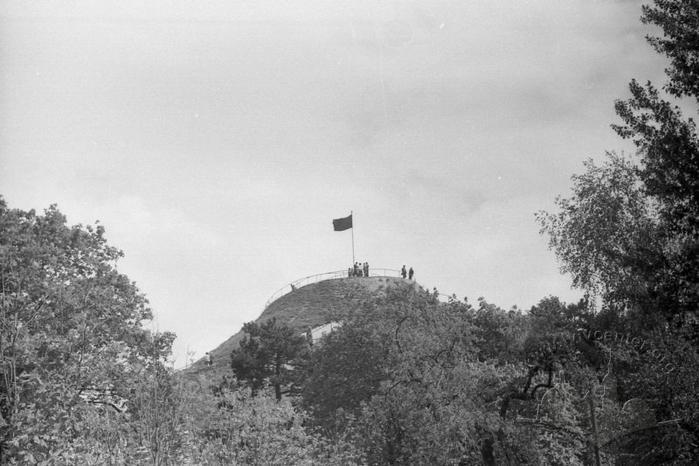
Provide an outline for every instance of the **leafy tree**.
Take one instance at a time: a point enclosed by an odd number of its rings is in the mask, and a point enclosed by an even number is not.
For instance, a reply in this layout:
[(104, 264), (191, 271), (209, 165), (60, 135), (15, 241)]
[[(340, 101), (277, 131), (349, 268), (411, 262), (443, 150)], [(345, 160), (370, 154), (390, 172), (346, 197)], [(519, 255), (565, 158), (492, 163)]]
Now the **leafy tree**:
[[(326, 428), (325, 432), (348, 437), (362, 450), (370, 464), (517, 464), (528, 461), (537, 462), (541, 455), (533, 449), (532, 425), (520, 425), (500, 414), (500, 404), (511, 391), (511, 386), (528, 372), (522, 361), (522, 346), (528, 325), (526, 317), (516, 312), (507, 312), (480, 299), (479, 311), (464, 303), (439, 304), (428, 294), (399, 290), (382, 298), (365, 303), (364, 307), (346, 319), (342, 327), (326, 337), (311, 359), (311, 376), (304, 392), (304, 401), (315, 421)], [(533, 397), (525, 402), (534, 403), (539, 398)], [(498, 323), (505, 323), (504, 329), (498, 329)]]
[(500, 364), (520, 360), (525, 336), (528, 329), (528, 323), (520, 311), (512, 310), (507, 312), (495, 305), (486, 301), (483, 297), (479, 297), (477, 309), (473, 309), (467, 303), (464, 311), (472, 318), (475, 334), (478, 339), (476, 343), (479, 350), (479, 359), (484, 360), (493, 360)]
[[(565, 271), (573, 273), (573, 284), (587, 290), (603, 288), (605, 303), (619, 307), (618, 312), (631, 308), (642, 309), (651, 326), (656, 324), (651, 314), (663, 314), (661, 318), (679, 321), (691, 326), (696, 324), (696, 313), (699, 303), (699, 148), (695, 122), (684, 118), (678, 107), (665, 100), (650, 82), (644, 86), (633, 80), (630, 85), (631, 99), (616, 101), (616, 110), (623, 123), (611, 125), (621, 137), (633, 140), (639, 151), (639, 159), (632, 161), (609, 153), (607, 164), (598, 167), (588, 161), (586, 174), (574, 176), (574, 197), (558, 200), (559, 215), (541, 213), (539, 217), (543, 231), (551, 236), (551, 245), (563, 262)], [(644, 6), (642, 21), (660, 26), (665, 36), (647, 38), (657, 50), (671, 58), (666, 88), (672, 95), (699, 98), (697, 84), (699, 73), (699, 6), (696, 2), (679, 0), (656, 0), (652, 6)]]
[(655, 235), (657, 241), (662, 241), (666, 246), (661, 257), (665, 271), (661, 292), (666, 296), (673, 314), (695, 313), (699, 302), (699, 280), (697, 271), (699, 264), (699, 177), (699, 139), (696, 132), (696, 125), (692, 119), (684, 120), (679, 109), (660, 98), (656, 89), (649, 82), (645, 88), (633, 80), (630, 86), (632, 98), (626, 101), (617, 101), (617, 112), (623, 121), (624, 125), (613, 125), (617, 132), (624, 138), (632, 138), (641, 155), (641, 164), (636, 171), (642, 184), (642, 192), (657, 208), (658, 229)]
[(651, 44), (659, 53), (667, 55), (670, 60), (670, 67), (665, 70), (669, 80), (665, 88), (668, 92), (677, 97), (688, 96), (699, 97), (699, 36), (697, 32), (699, 28), (699, 7), (694, 0), (654, 0), (653, 5), (642, 5), (643, 14), (641, 18), (644, 23), (657, 25), (662, 29), (664, 37), (649, 36), (647, 38)]
[(100, 419), (123, 410), (135, 382), (155, 364), (160, 364), (169, 353), (173, 335), (167, 334), (152, 337), (141, 324), (152, 317), (145, 298), (128, 278), (117, 271), (116, 262), (123, 253), (107, 244), (102, 226), (67, 226), (65, 217), (53, 205), (40, 216), (34, 212), (8, 208), (4, 200), (0, 198), (0, 375), (0, 463), (41, 461), (76, 462), (82, 448), (88, 448), (91, 443), (82, 436)]
[(299, 372), (294, 370), (294, 365), (302, 364), (302, 359), (307, 353), (308, 346), (305, 337), (289, 326), (277, 323), (275, 317), (261, 324), (253, 322), (246, 323), (243, 327), (243, 331), (247, 334), (240, 343), (240, 347), (232, 352), (231, 363), (234, 373), (239, 380), (244, 381), (250, 386), (254, 393), (260, 390), (268, 381), (274, 387), (276, 400), (281, 400), (283, 392), (281, 387), (290, 385), (286, 392), (294, 391)]
[[(652, 83), (641, 85), (634, 79), (630, 84), (630, 98), (616, 101), (616, 111), (622, 122), (611, 126), (623, 138), (631, 139), (638, 149), (637, 158), (624, 158), (612, 153), (602, 165), (586, 162), (586, 172), (573, 177), (573, 195), (569, 198), (556, 200), (560, 211), (556, 214), (540, 213), (538, 218), (566, 272), (571, 272), (574, 285), (602, 298), (602, 311), (587, 321), (601, 331), (629, 332), (651, 344), (653, 351), (641, 352), (594, 342), (606, 357), (616, 383), (614, 401), (621, 404), (639, 397), (650, 401), (656, 424), (628, 431), (616, 445), (619, 453), (629, 454), (629, 448), (634, 448), (648, 462), (692, 463), (699, 457), (699, 449), (687, 447), (699, 444), (699, 425), (693, 412), (697, 403), (696, 390), (688, 388), (697, 382), (697, 371), (666, 371), (667, 361), (683, 361), (690, 367), (694, 367), (699, 340), (699, 143), (694, 120), (685, 117), (679, 107), (666, 100)], [(690, 107), (699, 102), (699, 3), (689, 0), (657, 0), (643, 7), (642, 21), (659, 26), (664, 36), (647, 38), (652, 46), (670, 59), (665, 90), (673, 96), (694, 98)], [(673, 422), (676, 430), (672, 436), (664, 427)]]
[(377, 337), (370, 327), (360, 326), (355, 323), (343, 326), (326, 335), (317, 349), (312, 352), (309, 362), (302, 393), (304, 405), (312, 411), (315, 423), (325, 428), (326, 432), (336, 433), (337, 424), (342, 422), (342, 416), (338, 415), (338, 410), (342, 411), (343, 415), (350, 416), (357, 414), (362, 402), (368, 400), (378, 392), (381, 382), (387, 379), (387, 368), (390, 364), (389, 351), (390, 341)]
[[(683, 317), (690, 313), (695, 321), (699, 300), (699, 193), (699, 142), (695, 123), (691, 118), (685, 119), (678, 107), (663, 99), (651, 83), (642, 86), (634, 80), (630, 83), (631, 99), (616, 101), (616, 111), (624, 123), (612, 126), (621, 137), (631, 139), (639, 149), (641, 162), (638, 173), (643, 185), (644, 193), (656, 202), (664, 230), (662, 240), (668, 244), (666, 259), (675, 269), (666, 293), (674, 299), (674, 313)], [(675, 97), (687, 96), (699, 103), (699, 33), (699, 3), (689, 0), (655, 0), (653, 5), (644, 5), (642, 21), (659, 26), (663, 32), (663, 37), (647, 37), (652, 46), (670, 59), (670, 66), (666, 70), (668, 80), (664, 88)]]
[(661, 291), (671, 272), (666, 260), (659, 221), (654, 215), (654, 206), (641, 190), (640, 182), (633, 164), (626, 158), (610, 153), (605, 164), (597, 165), (591, 161), (584, 163), (587, 170), (583, 175), (573, 175), (573, 196), (556, 200), (560, 211), (554, 214), (539, 212), (538, 218), (542, 226), (542, 233), (548, 233), (551, 247), (562, 262), (562, 271), (570, 273), (574, 286), (581, 288), (591, 297), (598, 296), (608, 305), (620, 312), (642, 313), (651, 319), (650, 326), (655, 325), (657, 309), (665, 309), (667, 298)]
[(363, 464), (361, 456), (348, 442), (340, 440), (333, 444), (305, 427), (307, 415), (288, 399), (277, 401), (269, 389), (263, 389), (254, 396), (249, 388), (240, 389), (232, 378), (226, 378), (218, 386), (206, 388), (208, 383), (205, 379), (182, 379), (175, 382), (176, 391), (181, 393), (178, 407), (182, 424), (182, 443), (176, 464), (217, 464), (286, 465), (292, 464), (309, 465), (313, 464), (344, 465)]

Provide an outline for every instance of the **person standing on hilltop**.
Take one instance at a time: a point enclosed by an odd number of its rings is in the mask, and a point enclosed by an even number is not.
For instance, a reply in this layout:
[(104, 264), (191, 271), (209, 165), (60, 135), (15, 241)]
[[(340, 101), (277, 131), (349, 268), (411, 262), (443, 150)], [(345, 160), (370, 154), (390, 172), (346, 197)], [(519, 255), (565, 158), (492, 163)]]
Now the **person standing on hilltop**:
[(404, 280), (406, 277), (406, 270), (405, 265), (403, 265), (401, 271), (401, 276)]
[(413, 280), (414, 272), (413, 268), (411, 266), (408, 273), (408, 276), (409, 280)]
[(207, 366), (212, 366), (213, 364), (213, 359), (212, 355), (208, 352), (206, 352), (206, 362)]
[(365, 277), (369, 277), (369, 266), (368, 262), (365, 262), (364, 265), (364, 275)]

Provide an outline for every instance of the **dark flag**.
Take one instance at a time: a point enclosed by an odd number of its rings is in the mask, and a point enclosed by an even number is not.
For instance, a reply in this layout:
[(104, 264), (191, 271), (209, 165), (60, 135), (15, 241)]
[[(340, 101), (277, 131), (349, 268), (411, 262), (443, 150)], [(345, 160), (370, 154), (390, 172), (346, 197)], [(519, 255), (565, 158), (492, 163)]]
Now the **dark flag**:
[(333, 225), (334, 231), (343, 231), (352, 228), (352, 215), (350, 215), (350, 216), (333, 220)]

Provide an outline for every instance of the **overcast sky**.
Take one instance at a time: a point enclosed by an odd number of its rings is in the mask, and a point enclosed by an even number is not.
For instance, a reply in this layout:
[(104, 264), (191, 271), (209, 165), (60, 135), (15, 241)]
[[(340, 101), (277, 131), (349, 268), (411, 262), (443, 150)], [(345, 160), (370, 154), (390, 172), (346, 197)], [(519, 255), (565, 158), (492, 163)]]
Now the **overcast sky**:
[(40, 210), (55, 202), (73, 224), (102, 221), (110, 243), (126, 251), (119, 267), (149, 296), (159, 329), (176, 331), (177, 366), (183, 365), (187, 348), (199, 357), (261, 314), (266, 299), (282, 285), (304, 276), (347, 268), (352, 260), (351, 231), (333, 232), (331, 220), (354, 212), (356, 258), (377, 267), (413, 266), (419, 283), (475, 301), (480, 295), (501, 306), (527, 308), (551, 293), (571, 302), (579, 296), (559, 268), (533, 218), (536, 210), (552, 208), (555, 195), (569, 193), (571, 175), (581, 171), (584, 158), (601, 158), (606, 150), (633, 150), (611, 131), (614, 98), (626, 97), (631, 77), (662, 84), (664, 62), (642, 38), (649, 30), (639, 22), (641, 1), (585, 0), (466, 0), (452, 1), (310, 0), (192, 1), (1, 0), (0, 7), (0, 192), (11, 207)]

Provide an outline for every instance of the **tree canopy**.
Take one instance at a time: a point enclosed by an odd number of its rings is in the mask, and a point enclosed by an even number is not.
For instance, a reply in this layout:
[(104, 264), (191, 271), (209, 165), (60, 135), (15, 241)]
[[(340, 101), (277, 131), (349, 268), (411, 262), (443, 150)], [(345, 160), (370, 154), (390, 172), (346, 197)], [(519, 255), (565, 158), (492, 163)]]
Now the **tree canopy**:
[[(269, 381), (274, 388), (276, 399), (281, 401), (283, 386), (293, 385), (294, 377), (293, 365), (301, 364), (301, 359), (307, 349), (307, 339), (289, 326), (277, 322), (275, 317), (261, 324), (253, 322), (246, 323), (243, 327), (243, 331), (247, 334), (240, 343), (240, 347), (232, 352), (231, 359), (231, 368), (238, 379), (247, 383), (254, 393), (262, 388)], [(293, 391), (293, 386), (286, 389)]]
[[(610, 152), (603, 163), (586, 162), (584, 174), (574, 175), (572, 196), (557, 199), (558, 212), (539, 212), (538, 219), (562, 265), (562, 270), (571, 274), (574, 285), (586, 291), (591, 303), (598, 299), (600, 306), (589, 322), (601, 331), (633, 335), (653, 348), (649, 351), (597, 340), (592, 342), (607, 358), (608, 372), (615, 378), (616, 402), (624, 403), (643, 398), (653, 412), (656, 423), (609, 443), (623, 453), (641, 455), (648, 462), (690, 462), (699, 457), (699, 425), (694, 413), (698, 402), (696, 392), (686, 384), (696, 384), (699, 342), (699, 143), (694, 120), (685, 116), (672, 98), (691, 98), (688, 108), (695, 108), (699, 98), (699, 3), (689, 0), (657, 0), (643, 7), (642, 22), (660, 26), (662, 37), (648, 36), (649, 44), (670, 59), (664, 96), (650, 81), (644, 85), (633, 79), (629, 85), (630, 97), (617, 100), (614, 106), (621, 122), (611, 125), (620, 137), (632, 140), (637, 148), (635, 157), (623, 156)], [(671, 424), (678, 428), (671, 433), (661, 427)]]
[(245, 337), (231, 355), (231, 374), (222, 380), (190, 379), (175, 372), (167, 362), (174, 334), (149, 332), (146, 323), (153, 317), (145, 295), (116, 266), (123, 253), (107, 243), (102, 225), (70, 226), (55, 205), (41, 213), (10, 208), (0, 199), (0, 464), (483, 464), (487, 465), (696, 464), (699, 460), (699, 209), (699, 142), (694, 121), (672, 99), (699, 101), (699, 3), (692, 0), (656, 0), (642, 9), (642, 21), (659, 27), (663, 37), (648, 37), (651, 46), (670, 59), (664, 86), (630, 81), (630, 95), (617, 101), (615, 131), (635, 144), (638, 151), (633, 157), (609, 151), (602, 162), (589, 159), (572, 179), (571, 194), (556, 199), (557, 211), (537, 213), (538, 222), (574, 286), (584, 290), (584, 299), (571, 304), (549, 295), (527, 310), (503, 309), (485, 299), (439, 302), (436, 295), (416, 287), (395, 287), (347, 306), (340, 325), (312, 346), (298, 329), (275, 319), (244, 324)]
[[(52, 205), (41, 215), (35, 212), (9, 208), (0, 197), (0, 359), (2, 374), (0, 378), (0, 461), (62, 458), (68, 462), (72, 436), (85, 425), (93, 407), (101, 406), (121, 412), (129, 408), (134, 383), (169, 354), (174, 334), (153, 334), (143, 327), (144, 322), (152, 317), (146, 298), (126, 276), (117, 272), (116, 263), (123, 253), (107, 244), (102, 226), (67, 226), (65, 217)], [(21, 456), (22, 452), (31, 452), (32, 458)]]

